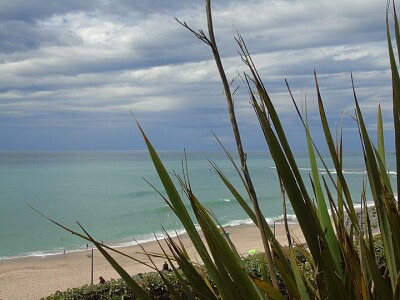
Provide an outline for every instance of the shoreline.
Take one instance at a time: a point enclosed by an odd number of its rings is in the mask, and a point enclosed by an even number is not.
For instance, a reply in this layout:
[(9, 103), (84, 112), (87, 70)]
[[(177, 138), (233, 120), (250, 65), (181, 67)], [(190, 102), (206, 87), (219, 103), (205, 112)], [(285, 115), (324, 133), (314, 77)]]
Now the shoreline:
[[(63, 250), (68, 254), (84, 251), (88, 249), (82, 244), (71, 249), (66, 248), (64, 249), (59, 247), (55, 249), (42, 250), (38, 250), (30, 252), (26, 252), (15, 256), (11, 255), (0, 256), (0, 262), (17, 259), (34, 258), (40, 258), (63, 255)], [(163, 238), (163, 234), (157, 231), (155, 239), (154, 234), (145, 235), (137, 240), (130, 240), (129, 242), (127, 237), (119, 241), (110, 242), (106, 241), (108, 246), (118, 249), (134, 246), (138, 244), (145, 244), (155, 242), (157, 237), (161, 241)], [(222, 225), (224, 228), (239, 227), (243, 226), (254, 225), (251, 219), (241, 219), (237, 220), (234, 220)], [(272, 228), (274, 224), (283, 223), (283, 215), (276, 215), (278, 216), (266, 218), (267, 222), (270, 226)], [(372, 219), (377, 223), (377, 218), (373, 201), (367, 201), (368, 211), (372, 212)], [(179, 235), (186, 234), (184, 228), (179, 230), (171, 230), (167, 233), (172, 237), (176, 237), (176, 232)], [(297, 220), (295, 214), (288, 214), (288, 224), (297, 224)], [(361, 204), (355, 202), (354, 206), (357, 213), (361, 212)], [(346, 222), (350, 222), (349, 221), (346, 217)], [(375, 227), (378, 225), (374, 223)], [(330, 209), (329, 212), (331, 214)]]
[[(57, 291), (64, 291), (70, 288), (80, 287), (91, 283), (91, 256), (92, 250), (89, 248), (81, 250), (73, 250), (64, 254), (53, 254), (19, 257), (0, 260), (0, 300), (13, 299), (39, 299), (53, 294)], [(223, 226), (225, 230), (239, 253), (247, 257), (249, 249), (257, 249), (263, 252), (263, 247), (258, 228), (253, 224)], [(119, 274), (114, 270), (105, 258), (101, 255), (97, 249), (93, 249), (93, 283), (97, 285), (100, 275), (107, 280), (120, 278)], [(125, 270), (132, 276), (141, 273), (154, 272), (154, 269), (112, 251), (108, 251)], [(151, 263), (138, 244), (126, 246), (112, 246), (116, 249), (146, 263)], [(279, 220), (269, 224), (277, 239), (282, 245), (287, 245), (287, 237), (283, 222)], [(201, 261), (186, 233), (180, 233), (179, 236), (192, 260), (197, 262)], [(289, 222), (290, 234), (301, 243), (305, 242), (299, 223)], [(140, 243), (148, 253), (162, 253), (156, 240)], [(375, 207), (369, 207), (368, 210), (373, 224), (377, 224), (377, 219)], [(165, 259), (152, 257), (157, 268), (161, 269)], [(159, 240), (164, 249), (168, 249), (163, 239)], [(360, 217), (361, 210), (358, 206), (356, 211)]]
[[(49, 257), (59, 255), (63, 255), (63, 249), (67, 253), (73, 253), (87, 250), (83, 243), (82, 245), (76, 247), (71, 249), (65, 249), (59, 248), (52, 250), (40, 250), (29, 252), (23, 253), (19, 255), (11, 256), (0, 256), (0, 262), (14, 259), (33, 258), (37, 257), (40, 258)], [(145, 244), (157, 241), (153, 233), (145, 235), (138, 239), (134, 240), (128, 241), (128, 237), (119, 241), (110, 242), (106, 241), (106, 244), (111, 247), (117, 249), (135, 246), (138, 244)], [(222, 225), (222, 227), (226, 228), (230, 228), (243, 226), (254, 225), (253, 221), (250, 219), (243, 219), (239, 220), (235, 220)], [(266, 219), (271, 228), (272, 228), (275, 221), (276, 224), (283, 223), (283, 216), (280, 215)], [(176, 233), (181, 236), (187, 232), (183, 229), (177, 230), (169, 230), (168, 233), (171, 237), (176, 237)], [(297, 224), (297, 220), (295, 215), (288, 215), (288, 224)], [(156, 237), (160, 240), (162, 240), (164, 236), (161, 231), (156, 233)], [(195, 227), (200, 230), (199, 226)]]
[[(39, 299), (57, 292), (91, 283), (91, 249), (80, 251), (37, 257), (12, 258), (0, 261), (0, 299)], [(228, 226), (224, 229), (229, 233), (229, 237), (239, 252), (246, 256), (249, 249), (263, 249), (258, 229), (255, 225), (240, 225), (238, 226)], [(115, 271), (98, 250), (93, 249), (93, 280), (96, 285), (100, 275), (107, 280), (120, 278), (119, 274)], [(149, 267), (118, 254), (111, 254), (123, 268), (131, 275), (155, 271)], [(130, 255), (137, 259), (149, 262), (147, 257), (138, 245), (116, 248), (122, 252)], [(200, 261), (187, 235), (183, 234), (180, 236), (189, 254), (194, 261)], [(283, 244), (287, 244), (285, 229), (283, 223), (276, 223), (275, 234), (277, 240)], [(150, 253), (161, 253), (158, 243), (153, 241), (140, 244)], [(302, 234), (299, 224), (289, 224), (291, 233), (302, 241)], [(161, 269), (164, 258), (153, 258), (157, 267)], [(164, 241), (160, 240), (162, 246), (166, 245)]]

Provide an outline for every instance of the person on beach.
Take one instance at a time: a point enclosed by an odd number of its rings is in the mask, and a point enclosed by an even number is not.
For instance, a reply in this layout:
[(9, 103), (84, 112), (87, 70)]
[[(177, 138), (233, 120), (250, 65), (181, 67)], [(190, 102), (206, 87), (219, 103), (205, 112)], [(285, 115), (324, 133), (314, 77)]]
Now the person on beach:
[(170, 272), (173, 270), (169, 269), (169, 266), (167, 262), (165, 261), (163, 265), (162, 271), (166, 272)]
[(99, 278), (99, 284), (104, 284), (106, 282), (104, 278), (101, 276)]

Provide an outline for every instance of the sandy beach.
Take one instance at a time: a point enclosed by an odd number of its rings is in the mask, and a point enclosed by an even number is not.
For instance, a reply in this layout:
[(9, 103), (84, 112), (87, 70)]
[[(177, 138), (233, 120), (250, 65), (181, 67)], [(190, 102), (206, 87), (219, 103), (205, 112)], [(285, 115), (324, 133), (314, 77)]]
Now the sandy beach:
[[(57, 291), (63, 291), (69, 288), (76, 287), (91, 283), (91, 249), (82, 251), (50, 256), (21, 258), (0, 261), (0, 300), (17, 299), (38, 299), (49, 295)], [(262, 245), (258, 230), (254, 225), (242, 225), (240, 226), (230, 227), (226, 228), (230, 238), (237, 248), (240, 253), (246, 254), (248, 250), (256, 248), (262, 250)], [(93, 261), (94, 279), (94, 283), (98, 283), (99, 276), (103, 276), (107, 281), (112, 278), (116, 279), (120, 277), (98, 251), (94, 250)], [(153, 271), (153, 270), (144, 265), (123, 256), (113, 254), (113, 256), (125, 269), (131, 275)], [(139, 246), (132, 246), (118, 249), (123, 252), (143, 261), (148, 262), (148, 258), (143, 254)], [(276, 224), (275, 233), (277, 238), (281, 243), (286, 244), (287, 240), (283, 224)], [(149, 242), (141, 245), (149, 252), (161, 253), (159, 246), (156, 242)], [(302, 235), (299, 225), (293, 223), (290, 228), (293, 235), (301, 239)], [(195, 252), (188, 238), (184, 234), (182, 238), (187, 249), (192, 252), (192, 257), (196, 259)], [(155, 260), (157, 267), (161, 268), (164, 260), (159, 258)]]

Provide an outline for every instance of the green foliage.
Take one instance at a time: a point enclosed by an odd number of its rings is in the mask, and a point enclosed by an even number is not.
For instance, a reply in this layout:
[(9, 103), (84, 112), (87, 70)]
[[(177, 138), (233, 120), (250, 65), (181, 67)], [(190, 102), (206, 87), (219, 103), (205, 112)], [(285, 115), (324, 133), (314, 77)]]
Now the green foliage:
[[(176, 175), (180, 188), (185, 192), (204, 237), (201, 238), (175, 184), (143, 130), (139, 127), (158, 175), (167, 195), (164, 199), (179, 218), (201, 259), (205, 267), (200, 267), (191, 261), (182, 243), (176, 242), (166, 234), (167, 247), (172, 257), (165, 257), (175, 261), (180, 269), (173, 267), (174, 280), (159, 271), (159, 282), (152, 281), (144, 286), (131, 278), (106, 251), (101, 244), (93, 240), (89, 234), (73, 233), (93, 242), (123, 278), (129, 288), (123, 291), (132, 291), (142, 299), (167, 295), (172, 298), (227, 299), (383, 299), (397, 299), (400, 293), (400, 227), (399, 206), (389, 179), (385, 163), (383, 121), (378, 107), (378, 147), (374, 145), (367, 129), (353, 83), (355, 110), (354, 120), (357, 124), (367, 173), (368, 187), (372, 195), (377, 222), (372, 222), (366, 209), (357, 213), (353, 203), (355, 195), (351, 195), (343, 170), (342, 153), (342, 138), (335, 142), (332, 136), (316, 74), (314, 72), (320, 121), (336, 176), (332, 175), (320, 153), (308, 129), (307, 116), (304, 120), (292, 96), (293, 104), (304, 127), (312, 173), (310, 177), (302, 177), (280, 119), (259, 75), (243, 39), (239, 36), (237, 40), (242, 58), (249, 71), (244, 76), (252, 104), (284, 190), (295, 213), (308, 247), (283, 248), (275, 239), (265, 219), (260, 219), (257, 200), (250, 188), (249, 172), (244, 161), (239, 169), (231, 159), (253, 203), (253, 208), (247, 205), (245, 199), (223, 174), (216, 164), (211, 163), (224, 184), (258, 227), (264, 240), (268, 240), (273, 258), (273, 265), (266, 268), (264, 262), (271, 258), (264, 254), (249, 261), (243, 261), (232, 243), (227, 239), (222, 228), (211, 212), (207, 210), (193, 192), (185, 170), (182, 178)], [(397, 195), (400, 187), (400, 79), (391, 38), (389, 20), (387, 16), (387, 37), (393, 85), (393, 108), (397, 170)], [(393, 4), (395, 37), (398, 49), (400, 44), (400, 32), (394, 5)], [(318, 162), (324, 166), (327, 176), (321, 178), (317, 168)], [(375, 226), (379, 229), (380, 237), (377, 242), (372, 232)], [(312, 191), (307, 190), (305, 180), (311, 180)], [(360, 198), (366, 203), (365, 190)], [(204, 32), (200, 31), (200, 37), (206, 38)], [(234, 127), (234, 135), (238, 135), (238, 129)], [(361, 214), (364, 222), (358, 221)], [(278, 286), (274, 279), (279, 278)], [(328, 216), (328, 207), (332, 213)]]
[(129, 289), (124, 281), (122, 279), (118, 280), (113, 280), (109, 281), (104, 284), (94, 285), (86, 285), (79, 288), (75, 288), (69, 289), (63, 292), (58, 291), (54, 294), (45, 298), (47, 300), (64, 300), (87, 299), (93, 300), (102, 299), (116, 300), (125, 299), (135, 299), (134, 296)]
[[(106, 281), (104, 284), (86, 285), (78, 288), (69, 289), (63, 292), (59, 291), (52, 295), (43, 299), (47, 300), (65, 300), (86, 299), (95, 300), (102, 299), (106, 300), (137, 299), (136, 295), (132, 291), (125, 281), (123, 279), (115, 280)], [(137, 276), (135, 278), (140, 286), (149, 295), (151, 299), (171, 299), (171, 293), (169, 292), (160, 275), (154, 272), (155, 273), (148, 273)], [(184, 294), (183, 289), (174, 273), (165, 274), (178, 294), (182, 295)]]
[[(112, 279), (104, 284), (87, 285), (77, 288), (72, 288), (62, 292), (59, 291), (43, 299), (48, 300), (64, 300), (87, 299), (95, 300), (100, 299), (106, 300), (135, 299), (135, 295), (131, 291), (123, 279), (115, 280)], [(156, 299), (173, 299), (167, 287), (159, 274), (155, 272), (136, 275), (135, 278), (141, 287), (150, 294), (151, 298)], [(316, 289), (315, 274), (312, 265), (303, 254), (304, 247), (294, 247), (293, 250), (295, 254), (296, 263), (305, 279), (309, 284), (308, 288)], [(262, 280), (263, 276), (263, 266), (265, 263), (262, 252), (243, 259), (243, 263), (246, 270), (252, 277)], [(384, 254), (382, 241), (379, 235), (374, 241), (376, 260), (383, 276), (386, 269), (386, 263)], [(190, 298), (184, 296), (186, 293), (184, 288), (181, 284), (175, 273), (162, 273), (167, 276), (175, 291), (180, 295), (179, 299)], [(287, 295), (285, 284), (281, 276), (278, 273), (278, 280), (281, 294)], [(191, 291), (191, 296), (196, 297), (195, 293)]]
[[(93, 300), (102, 299), (106, 300), (125, 299), (136, 299), (135, 295), (129, 288), (125, 281), (121, 279), (117, 280), (112, 279), (103, 284), (87, 285), (77, 288), (72, 288), (62, 292), (58, 291), (52, 295), (43, 299), (48, 300), (62, 300), (89, 299)], [(153, 272), (137, 275), (134, 278), (142, 288), (154, 299), (169, 299), (173, 298), (162, 278), (157, 272)], [(259, 253), (248, 257), (243, 260), (243, 264), (247, 273), (255, 278), (262, 279), (263, 258), (263, 254)], [(177, 293), (180, 295), (179, 299), (188, 298), (187, 292), (174, 272), (161, 274), (167, 277), (169, 282)], [(306, 269), (308, 267), (302, 266), (307, 262), (299, 250), (297, 253), (298, 265), (302, 268)], [(280, 290), (284, 295), (285, 291), (285, 286), (283, 281), (279, 276)], [(190, 296), (196, 297), (195, 291), (190, 290)], [(183, 274), (180, 270), (178, 274)], [(215, 287), (211, 280), (211, 285)], [(312, 276), (311, 273), (306, 276)], [(207, 271), (203, 269), (204, 273)]]

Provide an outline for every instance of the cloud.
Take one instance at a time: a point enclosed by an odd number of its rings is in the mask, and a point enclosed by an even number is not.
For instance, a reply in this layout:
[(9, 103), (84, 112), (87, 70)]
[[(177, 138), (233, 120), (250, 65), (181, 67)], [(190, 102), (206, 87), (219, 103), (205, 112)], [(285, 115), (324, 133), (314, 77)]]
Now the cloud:
[(72, 0), (68, 1), (34, 0), (29, 1), (19, 0), (13, 1), (2, 1), (0, 4), (0, 21), (22, 20), (28, 23), (32, 23), (36, 21), (48, 18), (54, 15), (61, 15), (76, 11), (86, 10), (95, 7), (95, 1), (86, 1)]
[[(174, 133), (174, 144), (180, 146), (179, 137), (195, 148), (213, 148), (211, 130), (219, 131), (224, 138), (230, 134), (222, 88), (210, 49), (174, 20), (174, 15), (194, 29), (206, 28), (204, 8), (198, 1), (71, 1), (67, 2), (41, 1), (17, 1), (0, 3), (0, 124), (10, 132), (17, 129), (21, 137), (40, 127), (42, 135), (46, 128), (58, 128), (61, 132), (89, 128), (99, 136), (113, 128), (113, 136), (120, 136), (121, 144), (115, 143), (115, 148), (126, 146), (126, 130), (132, 127), (131, 110), (152, 131), (157, 131), (156, 137), (164, 148), (173, 148), (162, 135)], [(379, 0), (322, 2), (312, 0), (280, 1), (268, 0), (230, 1), (213, 4), (215, 32), (228, 78), (233, 78), (246, 71), (237, 52), (238, 48), (233, 38), (237, 28), (243, 36), (267, 88), (286, 126), (296, 128), (293, 108), (284, 80), (288, 80), (296, 100), (300, 102), (308, 88), (308, 105), (311, 123), (316, 124), (318, 119), (313, 71), (316, 70), (329, 118), (335, 125), (340, 119), (342, 110), (352, 113), (354, 104), (349, 73), (353, 73), (358, 96), (370, 124), (375, 124), (375, 106), (380, 100), (386, 120), (390, 118), (390, 102), (391, 92), (385, 28), (385, 6)], [(234, 98), (243, 133), (253, 136), (257, 121), (249, 103), (246, 85), (239, 77), (232, 86), (241, 86)], [(28, 138), (26, 144), (3, 141), (0, 148), (31, 148)], [(67, 146), (61, 142), (58, 147), (53, 130), (51, 148)], [(356, 126), (349, 121), (350, 128)]]

